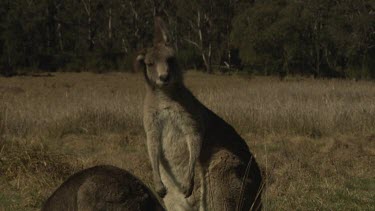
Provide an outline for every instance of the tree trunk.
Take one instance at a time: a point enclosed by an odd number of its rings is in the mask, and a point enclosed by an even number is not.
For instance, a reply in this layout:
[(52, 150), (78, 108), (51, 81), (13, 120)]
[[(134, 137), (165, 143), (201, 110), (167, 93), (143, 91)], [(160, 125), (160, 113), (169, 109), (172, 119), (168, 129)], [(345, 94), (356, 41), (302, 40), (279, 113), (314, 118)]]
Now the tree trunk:
[(109, 13), (108, 22), (108, 38), (110, 41), (111, 43), (112, 37), (112, 8), (109, 8), (109, 12), (107, 13)]
[(213, 72), (212, 71), (211, 64), (211, 44), (210, 42), (207, 51), (208, 49), (207, 55), (205, 51), (205, 50), (203, 33), (201, 23), (201, 15), (200, 11), (198, 11), (197, 16), (197, 23), (198, 33), (200, 44), (200, 48), (202, 56), (203, 61), (205, 66), (205, 71), (209, 73)]
[(59, 49), (62, 53), (63, 50), (63, 46), (62, 33), (62, 26), (61, 21), (57, 16), (57, 14), (59, 14), (62, 3), (63, 2), (55, 2), (54, 6), (56, 10), (56, 11), (53, 17), (56, 22), (57, 22), (56, 27), (56, 31), (58, 42), (57, 40)]
[(366, 68), (367, 52), (368, 52), (367, 49), (366, 49), (363, 54), (361, 63), (361, 67), (362, 77), (367, 77)]
[(83, 5), (84, 3), (84, 8), (86, 12), (87, 16), (88, 32), (88, 39), (89, 51), (92, 51), (94, 46), (92, 30), (92, 22), (91, 5), (91, 0), (88, 0), (88, 3), (85, 2), (85, 0), (82, 0)]
[(315, 67), (316, 65), (315, 69), (316, 75), (315, 77), (319, 77), (320, 75), (320, 47), (319, 49), (318, 44), (316, 44), (316, 63)]
[(207, 55), (208, 59), (207, 57), (208, 61), (208, 65), (206, 66), (206, 70), (208, 73), (212, 73), (212, 45), (210, 42), (208, 49), (208, 57)]
[(320, 48), (321, 42), (320, 36), (322, 25), (321, 27), (320, 16), (318, 13), (318, 17), (317, 20), (314, 25), (314, 39), (315, 57), (315, 70), (314, 77), (320, 77), (320, 73), (321, 57), (321, 46)]
[(11, 65), (12, 61), (11, 58), (11, 54), (10, 49), (8, 44), (7, 47), (7, 57), (8, 67), (9, 67), (13, 66)]
[(211, 57), (210, 55), (206, 55), (203, 51), (202, 53), (202, 58), (204, 63), (205, 69), (206, 72), (208, 73), (212, 73), (211, 64)]
[(59, 45), (60, 51), (63, 51), (63, 43), (62, 36), (61, 27), (61, 23), (58, 23), (57, 26), (57, 30), (56, 28), (57, 32), (59, 41)]
[(139, 19), (139, 15), (136, 9), (136, 5), (135, 4), (136, 0), (133, 0), (128, 2), (133, 14), (133, 20), (134, 36), (134, 40), (130, 43), (132, 51), (133, 50), (138, 48), (142, 48), (144, 46), (138, 46), (138, 42), (140, 39), (140, 32)]
[(93, 49), (93, 47), (94, 43), (93, 45), (92, 35), (92, 31), (91, 24), (92, 20), (91, 19), (91, 15), (89, 15), (88, 18), (88, 37), (89, 51), (92, 51)]

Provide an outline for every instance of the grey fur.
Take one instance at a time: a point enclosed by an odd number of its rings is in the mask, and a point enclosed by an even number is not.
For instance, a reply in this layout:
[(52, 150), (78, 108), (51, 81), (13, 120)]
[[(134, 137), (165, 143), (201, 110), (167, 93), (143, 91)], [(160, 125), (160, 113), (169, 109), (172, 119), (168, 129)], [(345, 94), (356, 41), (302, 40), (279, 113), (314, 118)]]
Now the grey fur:
[(262, 181), (260, 170), (254, 158), (250, 152), (245, 142), (232, 127), (198, 101), (184, 85), (181, 71), (175, 59), (175, 52), (168, 44), (167, 34), (165, 25), (159, 17), (155, 21), (155, 33), (154, 46), (141, 53), (137, 58), (135, 68), (144, 71), (147, 86), (147, 90), (144, 105), (144, 126), (147, 137), (147, 145), (153, 172), (154, 185), (157, 192), (163, 199), (168, 210), (213, 210), (217, 211), (224, 210), (259, 210), (261, 206), (260, 196)]
[(164, 210), (155, 196), (143, 183), (130, 173), (122, 169), (112, 166), (97, 166), (83, 170), (71, 176), (49, 197), (43, 206), (42, 211), (113, 211), (147, 211), (151, 210), (160, 211)]

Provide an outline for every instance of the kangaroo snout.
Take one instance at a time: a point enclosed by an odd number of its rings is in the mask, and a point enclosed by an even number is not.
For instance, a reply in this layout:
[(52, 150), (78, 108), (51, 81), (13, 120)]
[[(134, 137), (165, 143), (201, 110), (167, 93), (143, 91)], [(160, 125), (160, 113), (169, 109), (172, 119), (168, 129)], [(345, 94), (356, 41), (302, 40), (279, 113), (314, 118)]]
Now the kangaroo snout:
[(168, 82), (170, 79), (170, 74), (167, 73), (159, 75), (159, 77), (160, 81), (164, 82)]

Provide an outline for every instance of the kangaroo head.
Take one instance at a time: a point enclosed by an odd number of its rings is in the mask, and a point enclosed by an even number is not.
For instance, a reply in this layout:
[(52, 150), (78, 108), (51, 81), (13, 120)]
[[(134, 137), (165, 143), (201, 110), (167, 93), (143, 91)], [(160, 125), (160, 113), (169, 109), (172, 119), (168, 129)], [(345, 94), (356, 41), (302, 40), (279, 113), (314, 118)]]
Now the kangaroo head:
[(135, 64), (135, 69), (143, 69), (143, 70), (147, 83), (154, 88), (164, 89), (173, 87), (177, 84), (181, 83), (182, 79), (182, 75), (177, 63), (174, 49), (170, 46), (169, 39), (169, 35), (165, 25), (161, 18), (155, 18), (154, 34), (154, 38), (153, 47), (147, 49), (139, 54), (136, 59)]

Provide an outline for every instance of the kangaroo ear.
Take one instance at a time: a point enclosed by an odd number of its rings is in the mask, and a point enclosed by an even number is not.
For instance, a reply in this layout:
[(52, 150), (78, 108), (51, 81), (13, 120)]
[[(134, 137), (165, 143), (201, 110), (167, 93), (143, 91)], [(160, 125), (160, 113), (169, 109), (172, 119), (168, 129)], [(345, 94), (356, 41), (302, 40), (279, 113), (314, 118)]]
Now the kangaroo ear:
[(166, 45), (168, 44), (170, 40), (169, 33), (167, 29), (166, 25), (163, 20), (159, 17), (157, 17), (155, 18), (154, 29), (154, 45), (160, 44), (164, 44)]
[(134, 59), (133, 66), (133, 71), (136, 72), (142, 72), (144, 70), (145, 66), (145, 53), (143, 52), (139, 52), (141, 53), (137, 54), (136, 58)]

